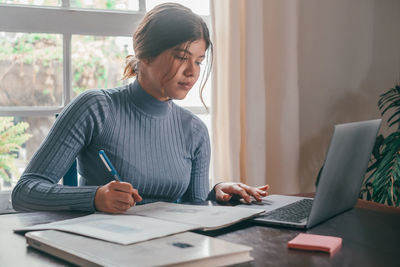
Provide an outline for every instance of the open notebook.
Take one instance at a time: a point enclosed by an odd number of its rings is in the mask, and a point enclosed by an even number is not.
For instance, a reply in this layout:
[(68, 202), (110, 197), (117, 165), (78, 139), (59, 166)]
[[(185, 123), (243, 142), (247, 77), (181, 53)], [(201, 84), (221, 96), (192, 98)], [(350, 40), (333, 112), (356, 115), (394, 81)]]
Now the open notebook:
[(124, 245), (127, 245), (152, 239), (192, 230), (213, 230), (225, 227), (246, 219), (253, 217), (265, 211), (263, 210), (255, 210), (239, 207), (217, 206), (205, 206), (189, 205), (161, 202), (147, 204), (131, 207), (125, 214), (117, 215), (99, 213), (72, 219), (14, 229), (14, 232), (24, 232), (40, 230), (56, 230), (78, 234)]

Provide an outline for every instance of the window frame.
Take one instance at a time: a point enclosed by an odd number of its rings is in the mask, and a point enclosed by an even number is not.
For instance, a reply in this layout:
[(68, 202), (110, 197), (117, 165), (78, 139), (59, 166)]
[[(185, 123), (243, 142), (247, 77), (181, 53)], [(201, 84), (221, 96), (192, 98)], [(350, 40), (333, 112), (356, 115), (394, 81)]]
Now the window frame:
[[(0, 31), (9, 32), (62, 34), (63, 42), (63, 85), (62, 104), (59, 106), (41, 107), (36, 106), (0, 106), (0, 116), (17, 116), (21, 117), (42, 116), (52, 116), (56, 113), (59, 113), (72, 99), (72, 72), (71, 43), (72, 35), (113, 36), (122, 36), (131, 37), (134, 31), (143, 17), (146, 11), (146, 0), (139, 0), (139, 11), (130, 11), (78, 8), (70, 8), (70, 0), (61, 0), (61, 6), (57, 7), (51, 6), (41, 6), (14, 4), (0, 4)], [(207, 110), (203, 107), (199, 106), (184, 106), (195, 114), (199, 115), (208, 114)], [(210, 20), (209, 16), (202, 16), (208, 25)]]

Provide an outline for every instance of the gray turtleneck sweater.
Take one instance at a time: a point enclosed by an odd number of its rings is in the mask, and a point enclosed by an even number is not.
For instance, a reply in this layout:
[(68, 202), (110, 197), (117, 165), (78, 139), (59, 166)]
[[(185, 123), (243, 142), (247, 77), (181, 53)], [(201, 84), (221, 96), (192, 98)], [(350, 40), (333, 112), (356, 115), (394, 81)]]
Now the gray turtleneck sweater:
[[(157, 100), (143, 90), (136, 80), (134, 83), (115, 89), (86, 91), (65, 108), (56, 121), (49, 134), (30, 162), (14, 189), (12, 195), (13, 207), (17, 210), (71, 210), (94, 211), (94, 197), (98, 187), (112, 181), (113, 177), (107, 170), (98, 155), (99, 150), (104, 150), (119, 173), (123, 181), (131, 183), (139, 192), (143, 199), (142, 203), (158, 201), (202, 201), (206, 199), (209, 188), (210, 143), (207, 128), (198, 117), (170, 101), (162, 102)], [(70, 167), (76, 157), (78, 161), (78, 170), (81, 176), (80, 187), (71, 187), (57, 184)]]

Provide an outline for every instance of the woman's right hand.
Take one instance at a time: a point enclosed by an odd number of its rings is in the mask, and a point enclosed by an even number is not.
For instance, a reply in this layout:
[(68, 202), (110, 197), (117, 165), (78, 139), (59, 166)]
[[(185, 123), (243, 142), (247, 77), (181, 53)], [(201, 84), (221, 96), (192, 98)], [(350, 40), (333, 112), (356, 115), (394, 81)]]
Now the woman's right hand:
[(142, 201), (142, 197), (140, 196), (137, 189), (134, 189), (130, 183), (124, 182), (113, 181), (103, 186), (99, 187), (96, 193), (94, 202), (96, 210), (109, 213), (123, 213), (133, 206), (138, 202)]

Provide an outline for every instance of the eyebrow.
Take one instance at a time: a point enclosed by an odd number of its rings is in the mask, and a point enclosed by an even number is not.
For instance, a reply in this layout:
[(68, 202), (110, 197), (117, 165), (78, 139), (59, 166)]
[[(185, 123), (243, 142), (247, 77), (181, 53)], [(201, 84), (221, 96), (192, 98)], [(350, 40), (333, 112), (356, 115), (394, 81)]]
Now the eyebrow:
[[(174, 51), (180, 52), (184, 52), (192, 56), (193, 54), (189, 51), (185, 49), (179, 48), (175, 48)], [(201, 55), (201, 56), (198, 57), (200, 58), (205, 58), (205, 55)]]

